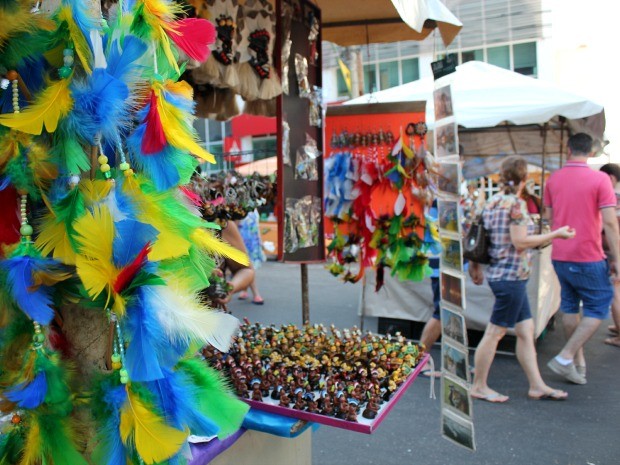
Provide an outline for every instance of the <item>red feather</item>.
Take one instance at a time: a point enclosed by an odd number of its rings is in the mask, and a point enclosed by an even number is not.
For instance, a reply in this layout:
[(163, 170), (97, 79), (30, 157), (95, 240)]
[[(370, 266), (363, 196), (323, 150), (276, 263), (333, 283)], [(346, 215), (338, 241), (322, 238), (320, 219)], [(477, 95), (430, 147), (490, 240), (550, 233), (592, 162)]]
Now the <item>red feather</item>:
[(180, 186), (179, 188), (180, 190), (189, 200), (193, 204), (198, 207), (202, 206), (202, 201), (201, 197), (184, 186)]
[(10, 186), (0, 191), (0, 258), (3, 255), (1, 246), (4, 244), (12, 244), (18, 241), (20, 237), (19, 229), (20, 227), (20, 223), (18, 203), (18, 195), (15, 189)]
[(55, 327), (51, 326), (49, 330), (48, 337), (51, 347), (55, 350), (61, 353), (61, 354), (64, 359), (68, 359), (72, 357), (73, 353), (73, 347), (71, 343), (63, 332)]
[(199, 18), (185, 18), (174, 23), (174, 29), (167, 32), (171, 40), (183, 51), (191, 58), (200, 62), (206, 61), (210, 54), (209, 46), (215, 42), (216, 36), (216, 31), (214, 26), (210, 21)]
[(124, 268), (121, 271), (115, 280), (113, 288), (116, 293), (121, 293), (134, 278), (141, 268), (143, 267), (147, 260), (147, 256), (151, 249), (150, 243), (147, 243), (132, 262)]
[(158, 153), (163, 150), (166, 144), (166, 140), (157, 106), (157, 97), (154, 92), (151, 92), (150, 101), (150, 107), (147, 115), (145, 119), (146, 128), (141, 146), (142, 153), (146, 155)]

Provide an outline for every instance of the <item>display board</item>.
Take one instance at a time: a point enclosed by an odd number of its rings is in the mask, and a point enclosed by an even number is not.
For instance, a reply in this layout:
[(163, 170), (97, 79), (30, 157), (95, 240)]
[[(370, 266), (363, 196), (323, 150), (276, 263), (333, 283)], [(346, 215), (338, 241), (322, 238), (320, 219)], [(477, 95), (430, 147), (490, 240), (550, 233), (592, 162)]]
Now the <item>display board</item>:
[(275, 63), (281, 74), (283, 89), (283, 94), (279, 97), (277, 106), (278, 126), (278, 180), (278, 259), (286, 262), (303, 263), (323, 261), (325, 257), (324, 233), (322, 207), (323, 183), (323, 162), (322, 157), (323, 137), (321, 101), (322, 72), (321, 59), (320, 10), (313, 4), (304, 0), (276, 2), (277, 36)]

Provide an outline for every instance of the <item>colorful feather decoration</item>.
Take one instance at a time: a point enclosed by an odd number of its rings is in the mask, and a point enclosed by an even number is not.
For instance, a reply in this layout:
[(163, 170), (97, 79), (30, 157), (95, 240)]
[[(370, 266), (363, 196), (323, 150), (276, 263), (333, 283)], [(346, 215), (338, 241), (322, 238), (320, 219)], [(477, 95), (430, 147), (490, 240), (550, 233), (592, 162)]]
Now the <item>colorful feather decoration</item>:
[(20, 113), (12, 114), (0, 115), (0, 124), (33, 135), (40, 135), (44, 127), (48, 133), (53, 133), (56, 129), (60, 120), (68, 115), (73, 107), (73, 101), (69, 87), (70, 80), (66, 79), (62, 79), (53, 83), (49, 84), (45, 90), (39, 94), (35, 102)]
[(56, 465), (88, 465), (87, 462), (77, 450), (75, 436), (75, 428), (70, 424), (72, 419), (52, 414), (38, 414), (29, 416), (29, 427), (24, 448), (24, 453), (19, 465), (38, 465), (42, 463), (52, 463)]
[(196, 297), (190, 294), (183, 289), (174, 289), (169, 286), (144, 286), (142, 290), (150, 311), (155, 313), (158, 321), (161, 325), (167, 336), (172, 341), (180, 341), (187, 344), (197, 342), (203, 345), (208, 343), (224, 353), (228, 352), (234, 334), (238, 331), (239, 321), (232, 315), (222, 312), (207, 309), (199, 303)]
[(198, 245), (204, 248), (210, 252), (230, 259), (242, 265), (249, 265), (249, 257), (243, 252), (224, 241), (217, 238), (211, 231), (201, 228), (193, 231), (191, 238)]
[(188, 435), (188, 431), (181, 431), (167, 425), (163, 418), (154, 413), (152, 408), (147, 407), (141, 399), (127, 386), (127, 399), (121, 411), (120, 422), (120, 431), (123, 442), (126, 446), (134, 445), (138, 454), (146, 464), (158, 463), (170, 458), (178, 452), (185, 442)]
[(120, 413), (121, 409), (127, 400), (127, 392), (124, 385), (111, 386), (109, 378), (98, 385), (99, 390), (93, 398), (95, 399), (94, 406), (94, 416), (98, 423), (97, 445), (92, 456), (93, 462), (98, 464), (113, 465), (126, 465), (128, 462), (126, 449), (123, 443), (120, 433)]
[(199, 62), (203, 62), (207, 60), (211, 53), (209, 46), (215, 42), (216, 38), (216, 30), (214, 25), (210, 22), (204, 19), (198, 18), (184, 18), (184, 19), (176, 21), (168, 31), (168, 35), (177, 46), (191, 58)]
[(4, 391), (4, 397), (17, 404), (20, 408), (33, 409), (42, 404), (47, 394), (47, 385), (45, 372), (41, 371), (36, 375), (32, 381), (21, 383), (11, 389)]
[(180, 150), (186, 151), (210, 163), (215, 163), (214, 157), (199, 144), (196, 132), (192, 124), (194, 118), (191, 113), (193, 106), (193, 89), (185, 81), (175, 82), (169, 80), (164, 83), (153, 82), (148, 108), (143, 123), (146, 127), (142, 141), (141, 150), (144, 155), (161, 152), (168, 144)]
[(177, 371), (184, 373), (192, 382), (199, 393), (197, 409), (220, 427), (218, 438), (222, 439), (237, 431), (250, 407), (245, 403), (239, 400), (231, 391), (227, 383), (220, 372), (207, 366), (199, 359), (183, 359), (177, 365)]
[(78, 57), (83, 68), (88, 74), (92, 73), (93, 52), (89, 37), (91, 29), (98, 29), (97, 25), (92, 18), (87, 15), (87, 6), (84, 2), (77, 0), (63, 0), (63, 6), (60, 7), (55, 16), (57, 22), (66, 26), (67, 37), (62, 37), (65, 41), (69, 40), (74, 44), (75, 52)]

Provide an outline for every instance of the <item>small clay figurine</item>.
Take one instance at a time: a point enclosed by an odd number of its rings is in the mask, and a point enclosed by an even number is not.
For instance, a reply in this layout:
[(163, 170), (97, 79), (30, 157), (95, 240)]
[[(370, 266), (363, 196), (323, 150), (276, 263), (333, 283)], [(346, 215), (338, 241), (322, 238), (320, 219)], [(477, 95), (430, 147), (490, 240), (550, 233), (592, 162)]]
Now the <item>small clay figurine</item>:
[(334, 408), (328, 396), (327, 398), (323, 399), (323, 403), (321, 413), (324, 415), (328, 416), (332, 416), (334, 412)]
[(279, 405), (283, 407), (289, 407), (291, 401), (286, 392), (284, 389), (281, 389), (280, 394), (280, 400)]
[(374, 397), (371, 397), (367, 404), (365, 409), (362, 413), (362, 416), (367, 419), (374, 419), (376, 416), (379, 408), (377, 404), (376, 397), (372, 396)]
[(350, 403), (347, 410), (346, 419), (348, 421), (357, 422), (357, 414), (355, 405), (351, 404)]
[(253, 389), (252, 396), (252, 400), (262, 402), (263, 398), (263, 396), (261, 392), (260, 387), (258, 384), (255, 384)]
[(306, 410), (311, 413), (318, 413), (318, 407), (317, 402), (313, 400), (309, 400), (307, 403), (307, 408)]
[(304, 410), (306, 406), (306, 402), (304, 401), (302, 397), (297, 397), (295, 403), (293, 407), (293, 409), (298, 410)]

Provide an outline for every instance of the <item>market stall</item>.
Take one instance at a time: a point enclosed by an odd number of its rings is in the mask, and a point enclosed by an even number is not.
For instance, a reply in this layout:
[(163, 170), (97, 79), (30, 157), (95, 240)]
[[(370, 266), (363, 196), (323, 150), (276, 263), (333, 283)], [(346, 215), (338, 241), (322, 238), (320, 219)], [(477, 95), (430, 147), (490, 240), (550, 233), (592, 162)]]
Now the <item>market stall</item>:
[[(603, 106), (579, 96), (563, 91), (546, 82), (531, 78), (484, 63), (472, 61), (458, 66), (451, 83), (454, 112), (458, 126), (458, 140), (465, 179), (472, 179), (496, 173), (503, 158), (513, 154), (524, 156), (530, 164), (541, 167), (541, 190), (544, 186), (545, 174), (561, 166), (566, 156), (564, 149), (565, 142), (571, 133), (580, 131), (589, 133), (602, 147), (605, 122)], [(373, 274), (369, 273), (360, 311), (362, 315), (409, 319), (423, 322), (430, 316), (431, 300), (430, 282), (416, 284), (391, 281), (386, 282), (386, 289), (377, 294), (372, 291)], [(534, 252), (533, 270), (528, 289), (536, 324), (536, 335), (540, 334), (559, 305), (559, 285), (550, 261), (550, 248)], [(387, 103), (408, 100), (426, 100), (428, 104), (426, 116), (430, 130), (434, 128), (435, 106), (433, 99), (433, 79), (427, 78), (412, 83), (372, 94), (375, 101)], [(487, 286), (477, 287), (466, 278), (467, 298), (465, 315), (472, 329), (484, 329), (492, 309), (491, 293)], [(345, 106), (366, 104), (369, 95), (346, 102)]]

